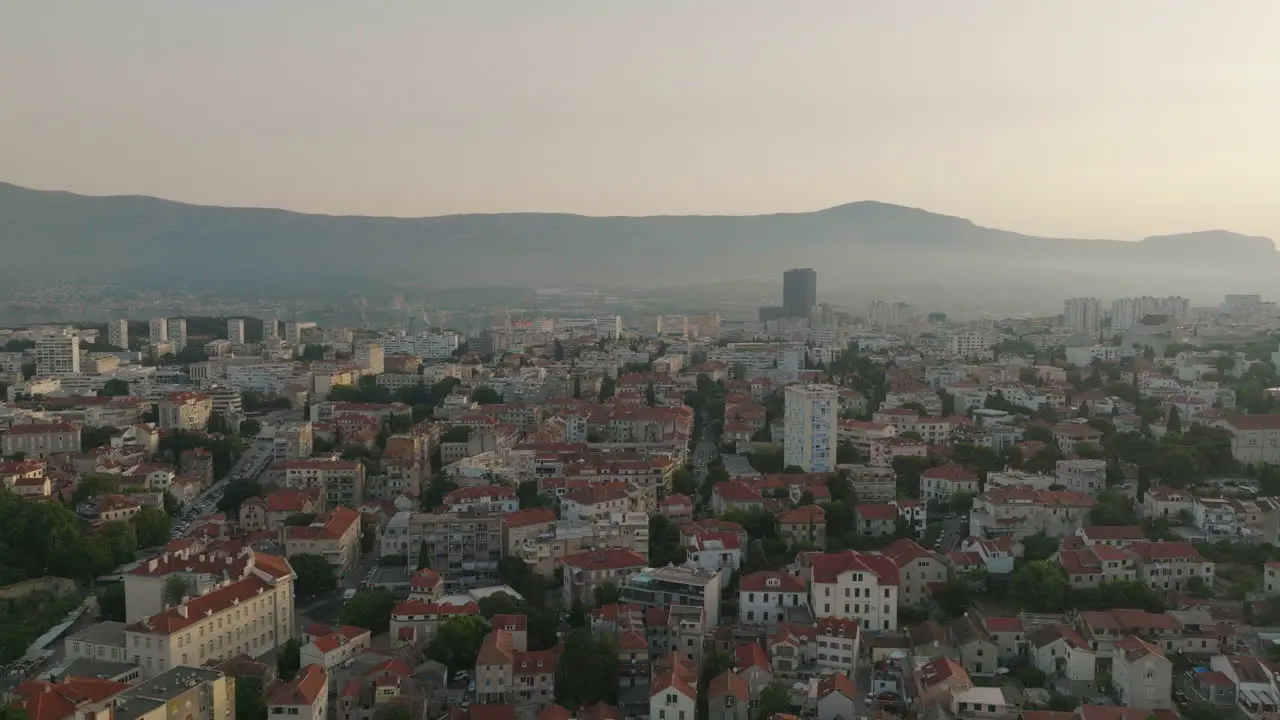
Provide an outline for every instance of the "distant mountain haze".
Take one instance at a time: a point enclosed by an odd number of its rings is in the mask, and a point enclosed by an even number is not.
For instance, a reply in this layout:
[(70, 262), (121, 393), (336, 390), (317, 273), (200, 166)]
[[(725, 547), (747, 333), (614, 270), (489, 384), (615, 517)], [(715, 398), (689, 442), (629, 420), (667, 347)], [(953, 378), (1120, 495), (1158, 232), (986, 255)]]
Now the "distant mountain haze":
[(1145, 238), (1139, 242), (1036, 237), (978, 226), (968, 220), (879, 202), (857, 202), (813, 212), (746, 216), (593, 217), (534, 213), (447, 216), (410, 219), (305, 214), (271, 209), (200, 206), (141, 196), (93, 197), (0, 184), (0, 279), (13, 283), (66, 281), (135, 284), (152, 288), (271, 288), (283, 291), (330, 286), (351, 289), (407, 285), (442, 288), (471, 286), (645, 288), (683, 287), (777, 276), (787, 267), (817, 267), (820, 299), (831, 293), (913, 301), (916, 294), (935, 303), (948, 298), (965, 302), (993, 298), (1016, 307), (1020, 297), (1035, 297), (1026, 304), (1049, 307), (1066, 295), (1184, 294), (1206, 303), (1227, 292), (1263, 292), (1273, 284), (1280, 261), (1272, 240), (1217, 230)]

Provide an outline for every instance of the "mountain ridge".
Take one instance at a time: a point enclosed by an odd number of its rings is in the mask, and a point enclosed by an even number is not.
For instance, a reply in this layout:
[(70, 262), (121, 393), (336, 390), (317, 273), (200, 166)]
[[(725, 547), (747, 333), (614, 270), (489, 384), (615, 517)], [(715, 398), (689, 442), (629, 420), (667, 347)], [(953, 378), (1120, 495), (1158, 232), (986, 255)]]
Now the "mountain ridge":
[(209, 206), (142, 195), (89, 196), (60, 190), (35, 190), (0, 181), (0, 275), (14, 281), (115, 279), (121, 282), (202, 283), (272, 287), (342, 284), (358, 287), (395, 282), (447, 287), (475, 285), (525, 287), (567, 284), (607, 287), (659, 287), (778, 273), (785, 267), (812, 266), (823, 272), (825, 288), (844, 283), (868, 289), (902, 286), (889, 274), (907, 268), (926, 277), (931, 273), (984, 273), (999, 287), (1002, 274), (1055, 273), (1078, 286), (1080, 274), (1097, 278), (1099, 287), (1120, 283), (1128, 264), (1144, 285), (1132, 292), (1165, 292), (1187, 280), (1215, 289), (1231, 278), (1249, 281), (1280, 269), (1280, 257), (1269, 239), (1217, 230), (1154, 236), (1137, 241), (1043, 237), (981, 226), (968, 219), (880, 201), (856, 201), (813, 211), (751, 215), (590, 216), (571, 213), (474, 213), (410, 218), (306, 213), (277, 208)]

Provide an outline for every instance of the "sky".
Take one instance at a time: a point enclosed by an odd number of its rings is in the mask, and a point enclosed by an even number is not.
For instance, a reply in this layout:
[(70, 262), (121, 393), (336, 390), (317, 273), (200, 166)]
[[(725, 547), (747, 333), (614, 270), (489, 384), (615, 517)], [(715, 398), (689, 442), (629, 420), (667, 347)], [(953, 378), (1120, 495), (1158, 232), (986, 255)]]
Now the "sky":
[(549, 211), (595, 215), (736, 214), (807, 211), (859, 200), (891, 202), (969, 218), (982, 225), (1042, 235), (1134, 239), (1153, 234), (1220, 228), (1280, 238), (1280, 3), (1274, 0), (536, 0), (7, 0), (0, 11), (0, 181), (91, 194), (145, 194), (204, 204), (281, 207), (305, 212), (413, 216), (474, 212)]

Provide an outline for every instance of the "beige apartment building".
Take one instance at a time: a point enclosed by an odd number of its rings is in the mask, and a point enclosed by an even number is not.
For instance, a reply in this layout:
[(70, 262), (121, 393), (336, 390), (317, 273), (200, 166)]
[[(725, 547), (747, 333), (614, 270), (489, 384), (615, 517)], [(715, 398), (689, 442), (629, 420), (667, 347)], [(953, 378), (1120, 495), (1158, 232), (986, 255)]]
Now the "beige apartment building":
[(78, 426), (67, 423), (42, 423), (40, 424), (24, 424), (14, 425), (0, 435), (0, 455), (9, 456), (21, 453), (28, 459), (42, 459), (54, 453), (77, 453), (81, 451), (81, 432)]
[(207, 426), (213, 410), (213, 400), (206, 394), (195, 392), (180, 392), (167, 395), (157, 403), (160, 429), (192, 430), (204, 430)]
[(199, 666), (241, 655), (259, 657), (278, 647), (294, 635), (293, 572), (282, 558), (259, 554), (248, 576), (127, 625), (124, 634), (125, 652), (129, 661), (141, 666), (143, 677), (151, 677), (178, 666)]
[(355, 567), (360, 558), (361, 516), (359, 512), (347, 506), (339, 506), (307, 526), (280, 526), (280, 537), (286, 556), (302, 554), (313, 554), (323, 556), (333, 569), (336, 577), (342, 578)]
[(496, 582), (498, 565), (502, 556), (503, 530), (502, 515), (478, 510), (452, 513), (414, 513), (410, 514), (408, 534), (403, 543), (406, 547), (409, 566), (418, 567), (420, 553), (425, 545), (427, 565), (441, 575), (447, 592)]

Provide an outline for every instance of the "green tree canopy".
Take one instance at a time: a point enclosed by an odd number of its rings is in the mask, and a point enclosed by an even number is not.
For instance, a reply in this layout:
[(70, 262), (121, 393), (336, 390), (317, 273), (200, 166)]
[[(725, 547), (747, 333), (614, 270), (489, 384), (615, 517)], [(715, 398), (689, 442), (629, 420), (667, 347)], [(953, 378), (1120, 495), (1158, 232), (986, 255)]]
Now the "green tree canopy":
[(470, 670), (474, 668), (477, 655), (482, 645), (486, 632), (485, 621), (477, 616), (453, 616), (441, 623), (434, 639), (427, 651), (428, 657), (447, 666), (451, 674), (459, 670)]
[(337, 587), (337, 579), (331, 565), (322, 555), (304, 553), (290, 556), (288, 560), (297, 577), (294, 583), (295, 590), (301, 597), (313, 597), (319, 594), (331, 591)]
[(140, 510), (133, 520), (136, 530), (137, 542), (140, 547), (156, 547), (164, 545), (169, 541), (172, 528), (170, 517), (163, 510), (148, 507)]
[(391, 614), (396, 602), (395, 597), (388, 591), (382, 588), (375, 589), (361, 591), (344, 605), (339, 615), (339, 620), (343, 624), (366, 628), (376, 635), (389, 631)]

